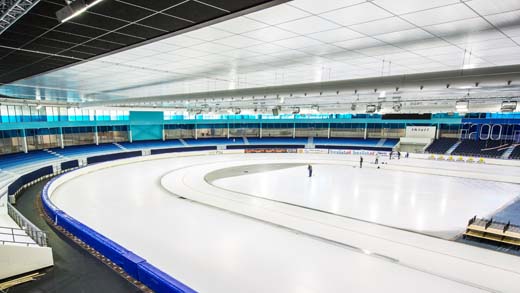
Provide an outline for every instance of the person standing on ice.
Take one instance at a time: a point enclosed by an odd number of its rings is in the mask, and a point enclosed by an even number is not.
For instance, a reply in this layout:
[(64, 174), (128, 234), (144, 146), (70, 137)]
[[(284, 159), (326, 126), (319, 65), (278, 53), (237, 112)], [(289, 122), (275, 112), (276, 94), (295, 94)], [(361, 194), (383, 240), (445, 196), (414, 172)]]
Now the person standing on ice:
[(397, 154), (398, 160), (400, 160), (401, 153), (398, 151)]
[(375, 162), (376, 165), (378, 165), (379, 159), (379, 153), (376, 153)]
[(312, 174), (313, 170), (311, 165), (309, 163), (307, 170), (308, 168), (308, 177), (312, 177)]
[(360, 157), (360, 168), (362, 168), (363, 161), (363, 157), (361, 155)]

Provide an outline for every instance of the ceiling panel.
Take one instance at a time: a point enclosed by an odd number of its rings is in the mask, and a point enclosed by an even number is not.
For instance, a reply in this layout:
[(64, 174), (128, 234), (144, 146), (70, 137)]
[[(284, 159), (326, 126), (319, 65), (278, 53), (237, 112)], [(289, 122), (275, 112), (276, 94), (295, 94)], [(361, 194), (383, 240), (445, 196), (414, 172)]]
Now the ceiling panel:
[[(85, 97), (91, 100), (106, 100), (166, 94), (177, 94), (312, 82), (447, 70), (462, 70), (471, 68), (520, 64), (520, 24), (515, 2), (504, 1), (499, 4), (483, 4), (478, 1), (440, 0), (423, 1), (409, 0), (378, 0), (374, 1), (350, 0), (324, 0), (320, 1), (294, 0), (195, 30), (109, 55), (48, 74), (20, 80), (9, 85), (9, 93), (15, 92), (16, 86), (61, 89), (58, 93), (68, 93), (69, 98)], [(39, 65), (12, 72), (13, 76), (21, 77), (41, 69), (69, 63), (134, 43), (162, 34), (178, 25), (190, 25), (201, 18), (200, 13), (212, 8), (212, 16), (224, 14), (238, 7), (246, 7), (252, 1), (136, 1), (126, 0), (110, 5), (124, 9), (127, 5), (153, 13), (133, 23), (127, 18), (118, 18), (116, 26), (125, 23), (114, 30), (74, 22), (57, 27), (39, 40), (32, 41), (27, 48), (38, 48), (43, 51), (63, 50), (59, 55), (67, 55), (74, 58), (57, 59), (51, 56)], [(13, 68), (38, 59), (37, 53), (20, 50), (13, 54), (12, 50), (0, 47), (0, 66), (6, 60)], [(0, 37), (13, 43), (22, 43), (34, 37), (34, 33), (23, 34), (24, 30), (34, 24), (21, 24), (20, 28)], [(198, 9), (188, 17), (189, 5)], [(58, 45), (53, 43), (54, 39), (67, 39)], [(67, 97), (49, 96), (48, 99), (66, 99)], [(38, 30), (46, 30), (37, 25)]]
[[(55, 16), (56, 12), (66, 5), (64, 0), (42, 0), (0, 36), (0, 46), (7, 50), (0, 57), (0, 84), (7, 83), (52, 69), (61, 67), (63, 62), (56, 62), (51, 55), (70, 57), (66, 64), (87, 60), (102, 54), (196, 25), (211, 20), (228, 15), (272, 1), (266, 0), (250, 0), (236, 1), (200, 0), (156, 0), (152, 1), (132, 0), (105, 0), (92, 7), (87, 11), (65, 23), (59, 23)], [(13, 63), (9, 59), (16, 60), (17, 52), (30, 52), (38, 55), (23, 64), (15, 62), (18, 66), (5, 66)]]

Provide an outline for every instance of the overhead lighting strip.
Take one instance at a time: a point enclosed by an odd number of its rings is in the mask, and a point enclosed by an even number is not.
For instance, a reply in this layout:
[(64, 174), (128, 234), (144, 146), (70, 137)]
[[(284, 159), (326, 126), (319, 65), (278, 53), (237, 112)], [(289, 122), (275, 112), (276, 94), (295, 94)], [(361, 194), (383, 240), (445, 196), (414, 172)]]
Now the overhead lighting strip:
[(63, 23), (81, 14), (94, 6), (103, 1), (104, 0), (96, 0), (89, 2), (85, 2), (85, 0), (77, 0), (75, 1), (56, 12), (56, 16), (61, 23)]

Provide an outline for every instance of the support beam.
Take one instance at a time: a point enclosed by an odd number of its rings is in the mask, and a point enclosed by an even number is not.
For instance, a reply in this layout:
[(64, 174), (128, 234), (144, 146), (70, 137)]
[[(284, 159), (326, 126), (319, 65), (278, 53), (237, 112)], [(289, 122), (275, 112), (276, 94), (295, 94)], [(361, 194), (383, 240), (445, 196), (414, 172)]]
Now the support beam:
[(364, 139), (367, 139), (367, 132), (368, 128), (367, 130), (368, 126), (366, 122), (365, 124), (364, 135)]
[(41, 0), (0, 0), (0, 35), (5, 32), (8, 28), (24, 15)]

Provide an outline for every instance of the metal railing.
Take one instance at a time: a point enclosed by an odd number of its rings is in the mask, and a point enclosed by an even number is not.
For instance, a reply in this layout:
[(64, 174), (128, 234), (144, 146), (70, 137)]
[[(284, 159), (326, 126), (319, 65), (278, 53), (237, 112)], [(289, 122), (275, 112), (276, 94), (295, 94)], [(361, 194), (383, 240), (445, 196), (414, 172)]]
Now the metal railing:
[[(26, 232), (25, 230), (17, 228), (5, 227), (1, 227), (0, 225), (0, 244), (2, 244), (11, 243), (20, 245), (21, 244), (27, 246), (38, 246), (38, 244), (34, 242), (23, 241), (19, 239), (16, 238), (21, 237), (29, 237)], [(6, 238), (10, 238), (11, 239), (6, 239)]]
[(26, 218), (17, 210), (9, 203), (7, 203), (8, 214), (18, 225), (25, 234), (35, 241), (39, 246), (46, 247), (47, 245), (47, 237), (46, 233), (41, 230)]

